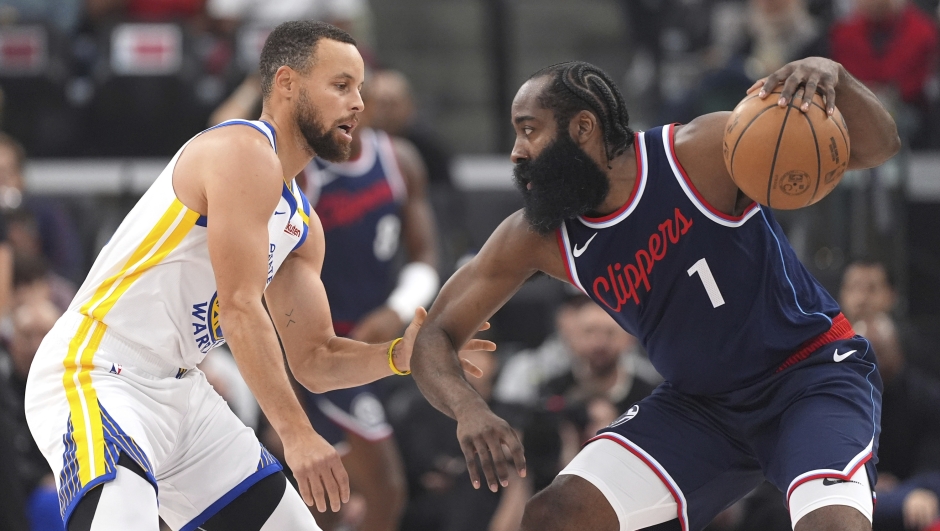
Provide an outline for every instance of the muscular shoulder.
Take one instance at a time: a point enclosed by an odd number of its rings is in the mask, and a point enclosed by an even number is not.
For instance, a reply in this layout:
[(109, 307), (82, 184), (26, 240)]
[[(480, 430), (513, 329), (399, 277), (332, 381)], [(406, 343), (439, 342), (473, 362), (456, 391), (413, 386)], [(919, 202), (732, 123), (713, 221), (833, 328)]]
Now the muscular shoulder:
[(251, 127), (234, 125), (211, 130), (199, 135), (186, 149), (187, 155), (196, 160), (204, 162), (211, 161), (215, 166), (254, 169), (263, 168), (268, 173), (275, 173), (280, 176), (282, 172), (280, 162), (274, 150), (265, 135)]
[(735, 214), (738, 206), (738, 189), (732, 180), (725, 165), (722, 146), (725, 125), (731, 112), (718, 112), (701, 116), (693, 120), (688, 125), (677, 126), (675, 132), (675, 149), (677, 159), (700, 194), (715, 208), (727, 214)]
[(281, 164), (265, 135), (249, 127), (230, 126), (209, 131), (192, 140), (178, 160), (173, 177), (174, 188), (179, 198), (186, 206), (203, 214), (208, 214), (209, 198), (211, 190), (226, 189), (227, 193), (222, 195), (229, 197), (239, 193), (254, 197), (260, 203), (267, 203), (269, 198), (276, 203), (283, 177)]

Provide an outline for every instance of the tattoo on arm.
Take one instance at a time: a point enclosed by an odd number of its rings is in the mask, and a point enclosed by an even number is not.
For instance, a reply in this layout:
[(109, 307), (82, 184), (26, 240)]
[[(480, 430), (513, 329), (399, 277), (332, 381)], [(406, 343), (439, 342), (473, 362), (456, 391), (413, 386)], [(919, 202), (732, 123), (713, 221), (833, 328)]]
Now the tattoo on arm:
[[(290, 319), (286, 325), (288, 328), (291, 323), (293, 323), (297, 322), (291, 319)], [(293, 313), (294, 309), (292, 309), (290, 313), (284, 314), (288, 317), (291, 317)]]

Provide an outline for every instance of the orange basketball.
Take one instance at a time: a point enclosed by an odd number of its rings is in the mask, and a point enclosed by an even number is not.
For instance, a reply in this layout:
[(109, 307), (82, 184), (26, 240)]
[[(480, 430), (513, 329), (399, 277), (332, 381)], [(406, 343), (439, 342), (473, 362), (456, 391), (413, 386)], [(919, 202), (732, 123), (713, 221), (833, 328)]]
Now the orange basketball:
[(783, 109), (776, 104), (781, 90), (779, 86), (767, 99), (760, 99), (755, 91), (740, 102), (730, 116), (725, 129), (723, 147), (725, 164), (735, 183), (748, 197), (766, 206), (779, 209), (797, 209), (813, 204), (827, 195), (839, 182), (848, 164), (850, 149), (850, 143), (844, 119), (837, 108), (831, 117), (827, 115), (822, 97), (816, 93), (809, 111), (805, 113), (791, 103)]

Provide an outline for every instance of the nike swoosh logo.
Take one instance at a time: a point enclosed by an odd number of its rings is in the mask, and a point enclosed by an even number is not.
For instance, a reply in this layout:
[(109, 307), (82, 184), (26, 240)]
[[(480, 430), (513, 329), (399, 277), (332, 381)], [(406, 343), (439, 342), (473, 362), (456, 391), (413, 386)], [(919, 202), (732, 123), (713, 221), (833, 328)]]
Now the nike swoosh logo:
[(573, 253), (574, 257), (580, 257), (584, 253), (591, 242), (597, 235), (599, 233), (595, 232), (595, 233), (584, 245), (584, 246), (579, 249), (577, 245), (574, 246)]
[(286, 212), (283, 212), (275, 211), (274, 215), (279, 215), (286, 214)]
[(833, 360), (836, 362), (840, 362), (844, 360), (851, 355), (856, 352), (856, 350), (852, 350), (840, 355), (837, 348), (834, 353)]
[(830, 478), (824, 478), (822, 482), (824, 486), (829, 486), (837, 484), (846, 483), (850, 483), (861, 484), (857, 482), (852, 480), (846, 480)]

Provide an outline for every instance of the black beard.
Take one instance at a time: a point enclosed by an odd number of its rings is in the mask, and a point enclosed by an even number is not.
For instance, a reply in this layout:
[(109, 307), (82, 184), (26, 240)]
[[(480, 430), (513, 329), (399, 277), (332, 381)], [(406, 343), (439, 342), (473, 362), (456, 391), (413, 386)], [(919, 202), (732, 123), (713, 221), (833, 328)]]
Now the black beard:
[[(601, 169), (571, 138), (565, 131), (560, 131), (557, 139), (551, 142), (536, 158), (517, 163), (514, 168), (514, 180), (524, 197), (524, 217), (533, 229), (542, 234), (547, 234), (557, 229), (563, 221), (588, 213), (596, 209), (607, 196), (610, 186), (606, 175)], [(529, 183), (533, 184), (531, 190), (526, 187)]]
[(320, 113), (309, 101), (306, 91), (301, 90), (300, 96), (295, 114), (295, 119), (300, 131), (313, 154), (327, 161), (337, 163), (348, 161), (351, 154), (351, 143), (343, 143), (336, 138), (336, 127), (327, 127), (322, 124)]

